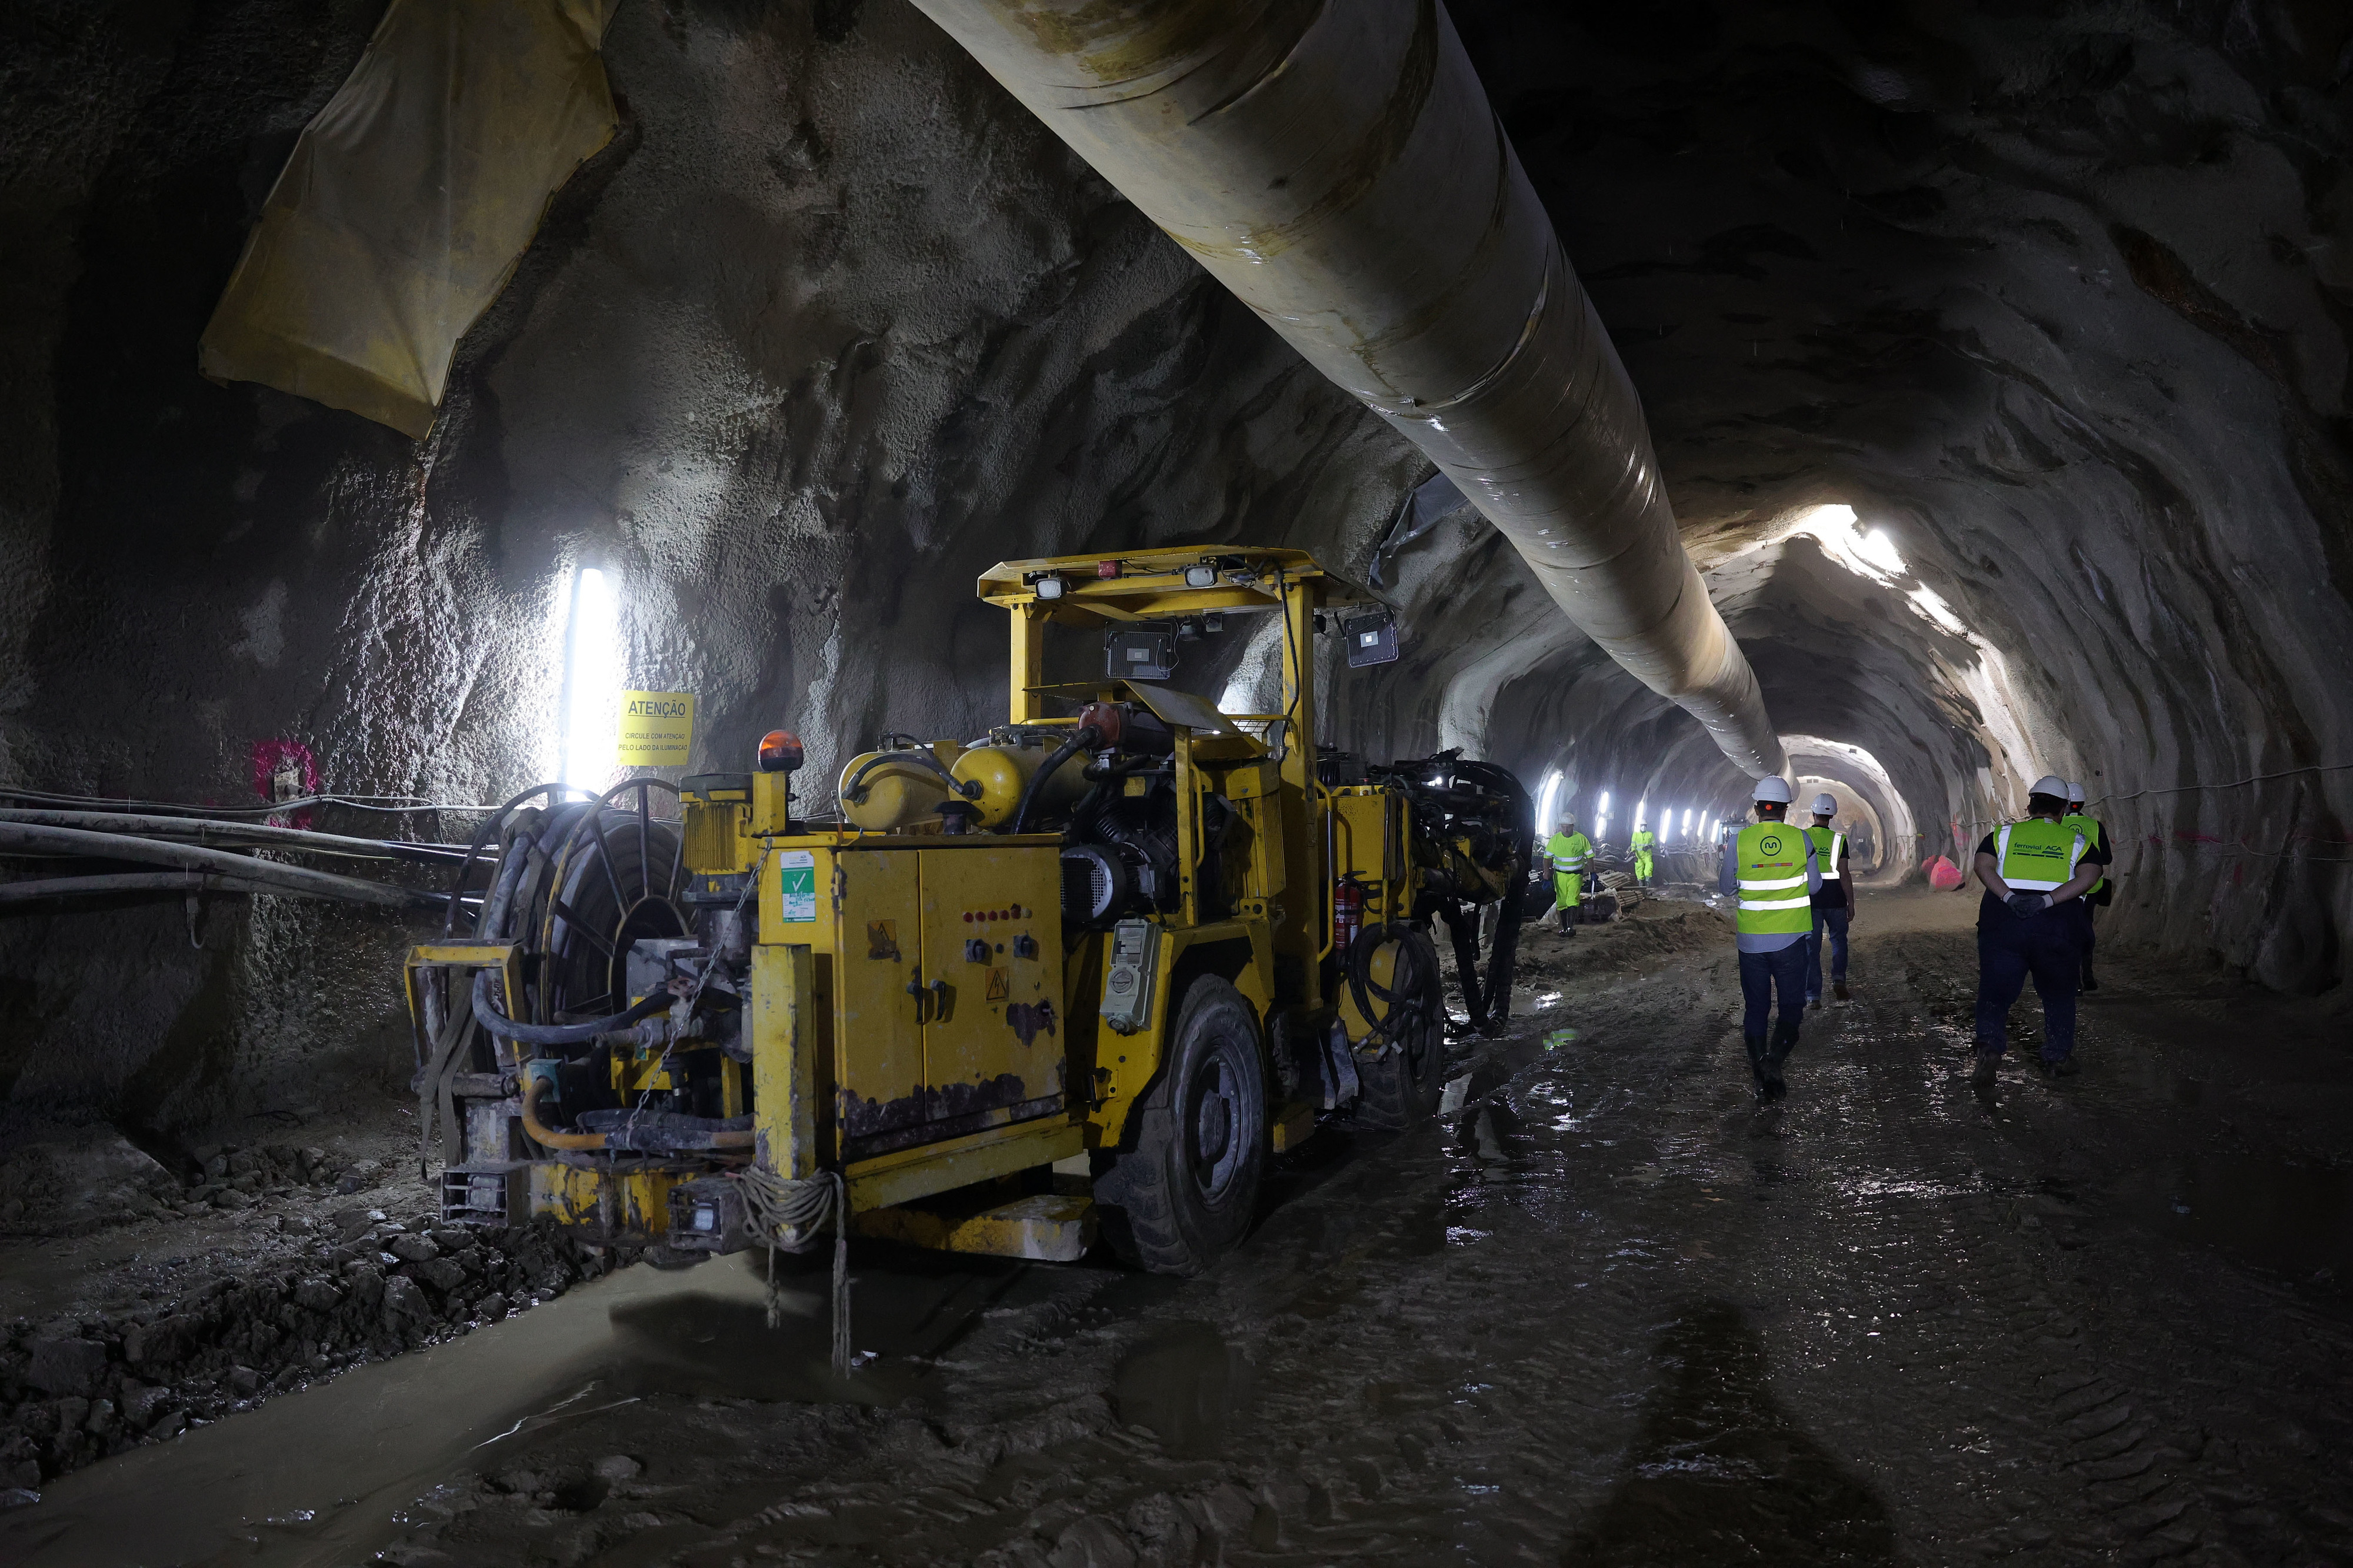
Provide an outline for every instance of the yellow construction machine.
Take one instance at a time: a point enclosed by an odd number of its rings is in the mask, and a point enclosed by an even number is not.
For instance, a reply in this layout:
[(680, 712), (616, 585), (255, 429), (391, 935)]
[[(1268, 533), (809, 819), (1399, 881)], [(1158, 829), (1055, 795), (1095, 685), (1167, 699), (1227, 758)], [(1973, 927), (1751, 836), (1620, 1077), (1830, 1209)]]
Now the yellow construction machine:
[[(1508, 772), (1450, 754), (1374, 767), (1315, 746), (1314, 639), (1338, 636), (1353, 668), (1398, 657), (1392, 610), (1295, 550), (1186, 548), (1000, 563), (978, 585), (1011, 626), (1009, 721), (972, 742), (891, 736), (844, 767), (831, 810), (806, 812), (794, 789), (799, 742), (772, 733), (753, 772), (628, 781), (592, 800), (547, 785), (512, 801), (478, 835), (442, 942), (416, 948), (407, 965), (423, 1117), (442, 1134), (444, 1216), (504, 1224), (548, 1213), (603, 1243), (686, 1255), (813, 1244), (822, 1224), (933, 1247), (1071, 1260), (1101, 1234), (1127, 1260), (1157, 1272), (1197, 1272), (1247, 1233), (1269, 1158), (1300, 1143), (1326, 1114), (1384, 1129), (1430, 1117), (1440, 1099), (1448, 1019), (1430, 921), (1450, 925), (1471, 1025), (1502, 1016), (1534, 831), (1529, 800)], [(1276, 616), (1282, 675), (1277, 711), (1232, 715), (1170, 683), (1180, 647), (1235, 617)], [(1047, 652), (1101, 637), (1105, 674), (1050, 683)]]

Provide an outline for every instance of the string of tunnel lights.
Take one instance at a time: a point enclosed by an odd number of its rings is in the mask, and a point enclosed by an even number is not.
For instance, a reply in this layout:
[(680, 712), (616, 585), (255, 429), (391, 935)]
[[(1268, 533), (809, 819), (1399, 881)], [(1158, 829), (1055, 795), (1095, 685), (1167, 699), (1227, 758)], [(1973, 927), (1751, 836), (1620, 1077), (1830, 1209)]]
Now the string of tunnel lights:
[[(1662, 816), (1659, 839), (1662, 846), (1671, 842), (1704, 842), (1715, 825), (1716, 819), (1712, 814), (1702, 817), (1696, 808), (1682, 808), (1680, 832), (1676, 826), (1677, 808), (1669, 807)], [(1559, 819), (1556, 810), (1567, 807), (1564, 790), (1567, 782), (1564, 771), (1556, 768), (1548, 773), (1538, 794), (1536, 819), (1540, 834), (1548, 833)], [(1599, 794), (1593, 837), (1598, 842), (1606, 837), (1609, 795), (1606, 790)], [(1638, 802), (1634, 821), (1639, 828), (1650, 820), (1646, 796)]]

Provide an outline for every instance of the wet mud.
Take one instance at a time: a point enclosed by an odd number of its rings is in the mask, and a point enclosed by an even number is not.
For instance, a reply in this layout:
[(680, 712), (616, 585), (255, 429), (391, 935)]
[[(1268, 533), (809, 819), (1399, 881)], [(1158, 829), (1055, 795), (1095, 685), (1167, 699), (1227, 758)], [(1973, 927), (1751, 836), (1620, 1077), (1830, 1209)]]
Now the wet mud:
[[(426, 1563), (1106, 1565), (1457, 1561), (1590, 1563), (2316, 1563), (2353, 1560), (2344, 1367), (2353, 1363), (2353, 1303), (2342, 1290), (2353, 1084), (2343, 1033), (2321, 1011), (2115, 954), (2084, 1011), (2081, 1078), (2052, 1083), (2010, 1062), (1990, 1092), (1967, 1083), (1971, 900), (1919, 894), (1868, 897), (1855, 923), (1854, 1003), (1810, 1016), (1783, 1104), (1760, 1109), (1748, 1092), (1721, 916), (1662, 900), (1613, 927), (1529, 934), (1508, 1037), (1459, 1041), (1448, 1115), (1393, 1136), (1328, 1128), (1278, 1164), (1259, 1229), (1240, 1253), (1196, 1281), (856, 1248), (858, 1373), (838, 1383), (826, 1368), (825, 1281), (797, 1260), (783, 1277), (786, 1328), (766, 1328), (764, 1280), (736, 1259), (669, 1276), (632, 1268), (520, 1317), (65, 1478), (37, 1505), (0, 1515), (0, 1558), (37, 1563), (166, 1561), (137, 1546), (141, 1510), (184, 1498), (178, 1561)], [(364, 1406), (406, 1440), (268, 1478), (251, 1466)], [(199, 1496), (195, 1473), (244, 1477)]]

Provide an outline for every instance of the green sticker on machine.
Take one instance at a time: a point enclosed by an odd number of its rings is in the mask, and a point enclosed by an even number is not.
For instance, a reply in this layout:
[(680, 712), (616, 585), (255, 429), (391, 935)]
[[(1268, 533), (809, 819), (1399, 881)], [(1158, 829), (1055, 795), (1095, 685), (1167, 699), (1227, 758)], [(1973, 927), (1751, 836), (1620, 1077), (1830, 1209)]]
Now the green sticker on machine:
[(814, 921), (817, 918), (814, 854), (809, 851), (786, 851), (781, 856), (779, 868), (780, 919), (786, 922)]

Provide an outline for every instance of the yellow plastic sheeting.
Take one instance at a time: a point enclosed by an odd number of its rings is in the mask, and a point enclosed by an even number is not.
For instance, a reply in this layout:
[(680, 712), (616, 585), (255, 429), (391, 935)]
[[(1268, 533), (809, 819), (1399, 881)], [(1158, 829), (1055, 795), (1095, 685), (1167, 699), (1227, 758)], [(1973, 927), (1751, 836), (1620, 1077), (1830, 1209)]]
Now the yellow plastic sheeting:
[(432, 425), (458, 341), (503, 289), (557, 189), (614, 134), (617, 119), (597, 47), (617, 0), (393, 0), (359, 66), (299, 139), (200, 342), (200, 370), (216, 381), (251, 380), (360, 414), (421, 439)]

